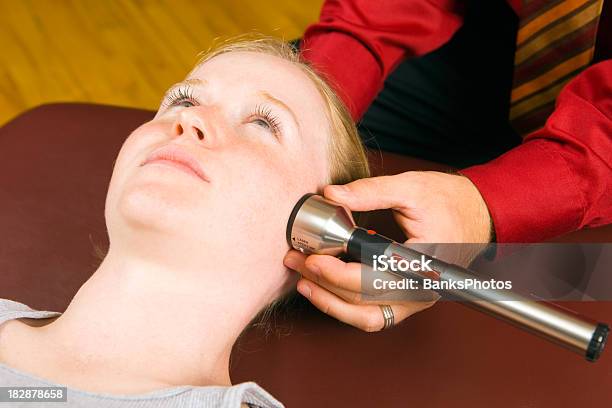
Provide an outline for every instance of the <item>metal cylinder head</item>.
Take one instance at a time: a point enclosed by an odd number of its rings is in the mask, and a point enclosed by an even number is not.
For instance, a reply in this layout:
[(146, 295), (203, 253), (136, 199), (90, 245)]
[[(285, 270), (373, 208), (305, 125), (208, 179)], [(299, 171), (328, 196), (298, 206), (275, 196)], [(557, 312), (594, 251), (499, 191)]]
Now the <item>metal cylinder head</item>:
[(300, 199), (292, 211), (287, 227), (287, 240), (290, 246), (306, 254), (316, 253), (336, 256), (346, 251), (348, 241), (355, 227), (355, 223), (349, 210), (342, 205), (315, 194), (307, 194)]

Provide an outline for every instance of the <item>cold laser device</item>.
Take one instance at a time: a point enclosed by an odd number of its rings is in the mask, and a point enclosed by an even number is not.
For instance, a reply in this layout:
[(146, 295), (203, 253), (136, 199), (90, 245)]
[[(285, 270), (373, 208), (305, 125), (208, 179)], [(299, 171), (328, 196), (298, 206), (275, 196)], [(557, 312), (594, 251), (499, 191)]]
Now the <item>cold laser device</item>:
[[(306, 254), (348, 255), (352, 260), (371, 265), (376, 255), (385, 255), (410, 261), (414, 260), (431, 259), (430, 265), (433, 272), (389, 271), (404, 278), (419, 279), (433, 279), (443, 282), (455, 282), (475, 279), (475, 274), (468, 269), (426, 255), (369, 230), (356, 226), (349, 210), (337, 203), (314, 194), (307, 194), (299, 200), (291, 213), (287, 228), (287, 239), (290, 246)], [(442, 296), (457, 300), (466, 305), (511, 323), (518, 327), (540, 336), (585, 356), (588, 361), (595, 361), (603, 351), (609, 330), (606, 324), (593, 322), (577, 314), (549, 303), (533, 300), (508, 290), (461, 289), (437, 291)]]

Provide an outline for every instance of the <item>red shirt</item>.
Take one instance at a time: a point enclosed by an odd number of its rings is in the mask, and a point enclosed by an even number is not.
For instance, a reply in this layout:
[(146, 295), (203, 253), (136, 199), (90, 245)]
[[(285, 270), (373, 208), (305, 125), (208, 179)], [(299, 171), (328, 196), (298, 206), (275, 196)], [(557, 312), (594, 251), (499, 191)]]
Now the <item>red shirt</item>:
[[(612, 222), (612, 59), (590, 67), (568, 84), (557, 98), (556, 109), (542, 129), (527, 136), (521, 145), (488, 163), (460, 171), (476, 185), (488, 206), (494, 225), (498, 242), (530, 242), (539, 241), (584, 227), (605, 225)], [(381, 89), (385, 79), (404, 58), (424, 54), (446, 43), (462, 23), (461, 2), (450, 0), (388, 0), (384, 1), (366, 0), (326, 0), (319, 21), (307, 29), (302, 44), (303, 55), (333, 83), (356, 119), (360, 118)], [(520, 0), (508, 1), (515, 11), (519, 12)]]

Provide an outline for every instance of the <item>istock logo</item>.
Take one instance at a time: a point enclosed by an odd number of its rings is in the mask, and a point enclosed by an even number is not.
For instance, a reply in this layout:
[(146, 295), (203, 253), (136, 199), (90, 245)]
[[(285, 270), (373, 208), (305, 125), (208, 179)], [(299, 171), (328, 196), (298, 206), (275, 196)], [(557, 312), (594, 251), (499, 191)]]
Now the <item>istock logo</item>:
[(402, 272), (410, 271), (417, 272), (434, 271), (430, 266), (432, 259), (427, 259), (425, 255), (421, 255), (420, 259), (406, 260), (408, 259), (394, 257), (390, 257), (386, 255), (373, 255), (373, 270), (382, 272), (389, 271), (391, 272), (396, 271), (404, 271)]

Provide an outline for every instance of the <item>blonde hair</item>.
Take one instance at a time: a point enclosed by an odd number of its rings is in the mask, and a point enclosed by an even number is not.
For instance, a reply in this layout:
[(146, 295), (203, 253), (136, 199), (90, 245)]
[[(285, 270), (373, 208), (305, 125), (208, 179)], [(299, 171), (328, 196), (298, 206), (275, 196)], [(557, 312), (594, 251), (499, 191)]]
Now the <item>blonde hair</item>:
[(200, 65), (219, 55), (232, 52), (251, 52), (267, 54), (280, 58), (293, 64), (306, 74), (313, 83), (324, 100), (329, 121), (329, 134), (328, 157), (330, 165), (329, 184), (345, 184), (357, 179), (368, 177), (370, 173), (366, 154), (355, 124), (352, 119), (348, 110), (326, 79), (304, 60), (292, 45), (277, 38), (254, 34), (247, 34), (222, 41), (218, 41), (208, 50), (201, 53), (196, 68)]

